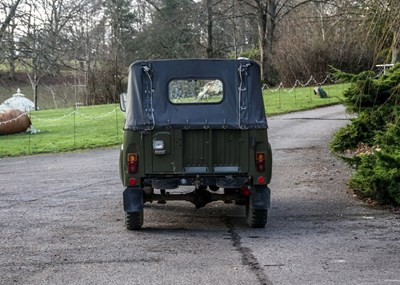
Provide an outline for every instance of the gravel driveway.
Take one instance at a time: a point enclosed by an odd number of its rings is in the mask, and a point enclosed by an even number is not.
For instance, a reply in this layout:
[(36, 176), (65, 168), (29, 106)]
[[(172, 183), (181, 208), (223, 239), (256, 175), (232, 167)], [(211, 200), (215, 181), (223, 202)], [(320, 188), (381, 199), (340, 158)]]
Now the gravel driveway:
[(389, 210), (366, 205), (347, 191), (346, 184), (351, 170), (329, 153), (327, 146), (334, 131), (348, 122), (342, 106), (334, 106), (315, 110), (273, 117), (269, 121), (274, 160), (271, 208), (267, 227), (263, 229), (251, 229), (246, 226), (244, 208), (217, 202), (198, 210), (188, 202), (170, 202), (165, 205), (146, 204), (144, 229), (138, 232), (126, 231), (123, 224), (122, 188), (118, 179), (118, 148), (58, 154), (0, 159), (0, 284), (269, 284), (400, 284), (400, 216)]

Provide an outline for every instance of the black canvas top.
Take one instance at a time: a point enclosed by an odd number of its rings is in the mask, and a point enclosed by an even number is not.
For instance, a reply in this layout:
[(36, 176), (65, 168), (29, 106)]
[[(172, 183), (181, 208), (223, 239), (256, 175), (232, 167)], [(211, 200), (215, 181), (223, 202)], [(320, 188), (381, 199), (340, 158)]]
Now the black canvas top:
[[(161, 60), (137, 61), (130, 65), (127, 94), (127, 105), (125, 129), (138, 130), (143, 130), (173, 128), (193, 129), (214, 128), (222, 129), (227, 128), (239, 129), (258, 128), (267, 128), (267, 124), (260, 82), (260, 69), (258, 64), (246, 59), (234, 60), (188, 59), (186, 60)], [(220, 103), (175, 104), (170, 101), (168, 94), (169, 82), (181, 79), (219, 79), (223, 86), (223, 99)]]

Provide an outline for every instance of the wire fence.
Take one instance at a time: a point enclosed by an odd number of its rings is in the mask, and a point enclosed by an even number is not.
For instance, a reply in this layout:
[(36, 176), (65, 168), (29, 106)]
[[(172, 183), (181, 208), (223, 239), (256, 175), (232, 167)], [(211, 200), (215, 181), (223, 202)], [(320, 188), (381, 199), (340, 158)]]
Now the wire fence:
[[(124, 118), (124, 114), (116, 104), (86, 107), (75, 104), (73, 108), (53, 109), (28, 112), (32, 125), (27, 132), (13, 135), (0, 135), (0, 157), (8, 156), (54, 152), (116, 145), (122, 142)], [(297, 79), (292, 87), (285, 87), (281, 82), (277, 87), (263, 86), (265, 107), (268, 114), (279, 113), (303, 108), (307, 106), (328, 104), (337, 101), (336, 94), (342, 94), (345, 87), (339, 88), (340, 84), (329, 76), (319, 83), (312, 75), (307, 82), (303, 83)], [(325, 86), (329, 98), (322, 99), (315, 95), (314, 90), (315, 86)], [(18, 121), (18, 117), (6, 121), (0, 122), (0, 126)]]
[(278, 114), (281, 113), (307, 109), (319, 106), (328, 105), (342, 102), (344, 98), (343, 95), (344, 91), (348, 88), (349, 84), (347, 83), (341, 83), (328, 75), (322, 81), (318, 81), (312, 76), (304, 83), (299, 80), (295, 80), (294, 84), (290, 86), (286, 86), (281, 82), (277, 87), (272, 87), (265, 84), (263, 85), (263, 89), (265, 108), (268, 115)]
[[(0, 136), (0, 157), (31, 154), (55, 152), (83, 149), (116, 145), (122, 142), (124, 118), (124, 113), (115, 105), (99, 105), (101, 106), (83, 107), (76, 107), (68, 109), (58, 109), (27, 112), (22, 115), (29, 115), (32, 125), (26, 132), (16, 134)], [(18, 123), (19, 118), (15, 118), (6, 121), (0, 122), (0, 130), (2, 125)]]
[(294, 85), (291, 87), (285, 87), (283, 83), (281, 82), (277, 87), (273, 88), (270, 87), (266, 84), (263, 85), (262, 89), (265, 90), (267, 89), (271, 92), (277, 92), (282, 89), (286, 92), (290, 93), (293, 92), (296, 87), (302, 87), (324, 85), (328, 82), (329, 83), (334, 84), (339, 82), (339, 80), (337, 80), (333, 79), (330, 75), (327, 75), (322, 82), (318, 82), (312, 75), (307, 82), (303, 84), (300, 80), (296, 79)]

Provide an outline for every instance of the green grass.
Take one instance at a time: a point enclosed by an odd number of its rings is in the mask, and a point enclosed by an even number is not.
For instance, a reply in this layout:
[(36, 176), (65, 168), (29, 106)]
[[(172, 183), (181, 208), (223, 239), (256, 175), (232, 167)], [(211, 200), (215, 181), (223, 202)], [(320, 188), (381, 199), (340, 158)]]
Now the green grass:
[(31, 117), (32, 125), (40, 131), (35, 134), (24, 133), (13, 135), (0, 136), (0, 157), (42, 153), (46, 153), (67, 151), (79, 149), (84, 149), (117, 145), (122, 142), (122, 132), (124, 120), (124, 115), (115, 104), (113, 105), (103, 105), (88, 107), (79, 107), (75, 113), (73, 108), (65, 109), (57, 109), (32, 112)]
[[(31, 120), (34, 127), (41, 132), (34, 134), (24, 133), (13, 135), (0, 136), (0, 157), (36, 154), (41, 153), (52, 153), (75, 150), (111, 146), (115, 146), (122, 142), (123, 133), (124, 113), (120, 111), (118, 106), (114, 104), (85, 107), (80, 107), (75, 110), (71, 108), (53, 109), (36, 111), (31, 113)], [(343, 91), (350, 85), (346, 84), (336, 84), (323, 87), (330, 97), (325, 99), (320, 98), (313, 93), (313, 87), (308, 87), (298, 88), (291, 90), (280, 89), (275, 92), (265, 89), (263, 93), (267, 115), (271, 115), (300, 110), (310, 109), (315, 107), (339, 103), (343, 96)]]
[(333, 85), (328, 85), (322, 86), (330, 98), (321, 98), (313, 93), (314, 86), (304, 87), (300, 87), (292, 89), (269, 89), (263, 91), (265, 109), (268, 115), (274, 115), (296, 111), (311, 109), (317, 107), (340, 103), (344, 98), (343, 93), (349, 86), (349, 84), (337, 84)]

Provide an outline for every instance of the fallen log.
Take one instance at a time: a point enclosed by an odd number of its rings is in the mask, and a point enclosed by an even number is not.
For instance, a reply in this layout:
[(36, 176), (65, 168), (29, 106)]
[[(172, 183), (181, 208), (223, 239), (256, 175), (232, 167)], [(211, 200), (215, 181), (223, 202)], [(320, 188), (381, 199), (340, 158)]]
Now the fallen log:
[(27, 112), (24, 112), (17, 109), (8, 109), (4, 111), (0, 111), (0, 135), (16, 134), (17, 133), (24, 132), (30, 127), (31, 123), (31, 121), (29, 117)]

